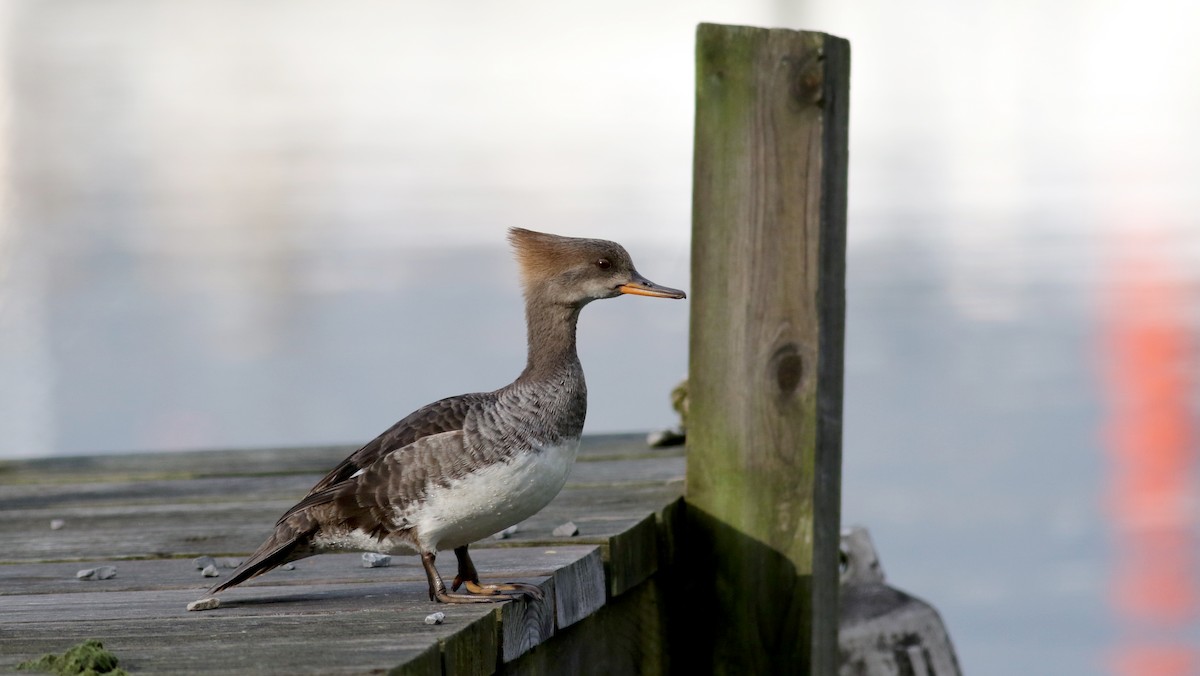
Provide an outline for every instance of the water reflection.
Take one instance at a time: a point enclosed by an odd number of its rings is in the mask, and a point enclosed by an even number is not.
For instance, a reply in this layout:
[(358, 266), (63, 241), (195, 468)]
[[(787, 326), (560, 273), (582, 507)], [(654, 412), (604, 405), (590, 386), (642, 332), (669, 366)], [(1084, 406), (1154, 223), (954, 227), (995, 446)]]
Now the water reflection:
[[(503, 385), (519, 372), (525, 356), (520, 296), (502, 232), (509, 224), (570, 234), (605, 235), (625, 242), (648, 275), (686, 287), (687, 125), (661, 132), (666, 120), (688, 119), (689, 97), (671, 100), (675, 115), (638, 113), (593, 87), (587, 96), (556, 96), (554, 90), (578, 80), (584, 63), (613, 68), (601, 55), (576, 49), (569, 70), (540, 56), (564, 36), (541, 31), (542, 42), (515, 41), (492, 27), (512, 10), (478, 6), (470, 23), (450, 32), (459, 8), (354, 0), (333, 7), (320, 2), (259, 3), (131, 0), (113, 3), (0, 3), (0, 159), (0, 229), (0, 456), (361, 440), (431, 398)], [(581, 347), (594, 397), (589, 432), (664, 427), (674, 419), (666, 394), (684, 373), (686, 310), (622, 302), (588, 309), (581, 323)], [(642, 136), (669, 147), (650, 164), (628, 157)], [(661, 97), (661, 84), (622, 77), (605, 81)], [(692, 26), (680, 24), (678, 58), (686, 64)], [(689, 92), (688, 78), (672, 78), (670, 90)]]
[(1123, 233), (1117, 244), (1109, 291), (1104, 358), (1109, 406), (1110, 512), (1115, 555), (1111, 601), (1119, 619), (1120, 638), (1111, 665), (1121, 676), (1181, 676), (1200, 672), (1198, 572), (1197, 557), (1200, 534), (1198, 478), (1200, 444), (1195, 406), (1197, 332), (1189, 314), (1199, 299), (1189, 277), (1181, 274), (1168, 246), (1172, 240), (1153, 233)]

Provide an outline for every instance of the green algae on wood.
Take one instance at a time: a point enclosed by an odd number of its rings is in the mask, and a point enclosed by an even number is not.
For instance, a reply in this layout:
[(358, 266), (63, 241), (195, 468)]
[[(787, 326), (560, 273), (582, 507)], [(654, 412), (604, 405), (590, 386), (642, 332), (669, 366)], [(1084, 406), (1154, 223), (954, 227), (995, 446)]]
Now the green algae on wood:
[(46, 654), (35, 660), (30, 660), (16, 665), (17, 670), (39, 671), (57, 674), (64, 676), (128, 676), (128, 672), (118, 668), (119, 660), (116, 655), (104, 648), (101, 641), (94, 639), (88, 639), (70, 648), (60, 655)]

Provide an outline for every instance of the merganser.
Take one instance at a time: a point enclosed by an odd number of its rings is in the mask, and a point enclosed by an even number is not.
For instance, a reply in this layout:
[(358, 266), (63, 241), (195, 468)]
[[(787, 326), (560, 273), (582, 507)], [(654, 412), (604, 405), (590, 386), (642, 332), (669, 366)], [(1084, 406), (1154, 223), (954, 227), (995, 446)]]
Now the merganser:
[[(531, 517), (560, 492), (576, 457), (586, 411), (586, 385), (576, 349), (576, 324), (581, 309), (591, 301), (628, 294), (683, 299), (685, 292), (657, 285), (639, 275), (624, 247), (606, 240), (571, 238), (512, 227), (508, 235), (520, 267), (528, 334), (527, 367), (513, 383), (494, 391), (446, 398), (418, 409), (345, 459), (277, 520), (273, 534), (226, 580), (209, 590), (213, 595), (286, 563), (324, 552), (357, 551), (420, 555), (428, 581), (430, 600), (448, 603), (493, 602), (525, 597), (542, 598), (538, 587), (517, 583), (482, 585), (468, 552), (469, 544)], [(435, 566), (437, 552), (452, 548), (458, 560), (458, 573), (448, 591)]]

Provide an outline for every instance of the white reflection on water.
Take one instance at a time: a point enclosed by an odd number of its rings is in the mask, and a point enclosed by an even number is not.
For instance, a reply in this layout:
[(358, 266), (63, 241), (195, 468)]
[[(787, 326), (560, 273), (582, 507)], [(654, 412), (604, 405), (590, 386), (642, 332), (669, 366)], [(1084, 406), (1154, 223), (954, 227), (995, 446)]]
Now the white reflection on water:
[[(0, 271), (0, 457), (113, 450), (297, 444), (362, 440), (431, 398), (501, 385), (520, 370), (524, 348), (514, 270), (501, 241), (506, 225), (620, 239), (652, 280), (686, 288), (692, 99), (691, 54), (694, 22), (805, 23), (851, 38), (854, 50), (844, 520), (870, 525), (893, 582), (933, 601), (944, 614), (968, 674), (1074, 674), (1126, 668), (1115, 648), (1193, 639), (1196, 625), (1133, 627), (1107, 589), (1133, 546), (1109, 520), (1105, 497), (1128, 476), (1103, 444), (1113, 417), (1103, 337), (1110, 326), (1111, 234), (1162, 222), (1181, 284), (1195, 286), (1200, 265), (1200, 87), (1200, 43), (1191, 39), (1200, 5), (1156, 2), (967, 3), (933, 0), (898, 3), (607, 3), (603, 10), (549, 2), (490, 4), (211, 0), (0, 3)], [(581, 346), (591, 392), (589, 431), (652, 428), (670, 423), (667, 393), (686, 367), (686, 304), (627, 299), (593, 304), (582, 317)], [(1195, 334), (1200, 312), (1189, 300), (1177, 316)], [(1195, 584), (1194, 561), (1179, 571)]]

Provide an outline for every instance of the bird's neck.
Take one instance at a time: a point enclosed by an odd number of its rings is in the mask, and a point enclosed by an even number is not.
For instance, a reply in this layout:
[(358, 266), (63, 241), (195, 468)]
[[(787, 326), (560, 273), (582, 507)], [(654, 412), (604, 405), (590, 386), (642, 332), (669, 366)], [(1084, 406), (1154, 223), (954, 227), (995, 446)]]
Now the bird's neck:
[(576, 326), (581, 307), (555, 303), (533, 296), (526, 300), (526, 316), (528, 343), (528, 358), (526, 367), (519, 379), (524, 381), (559, 378), (568, 371), (577, 371), (579, 363), (576, 347)]

